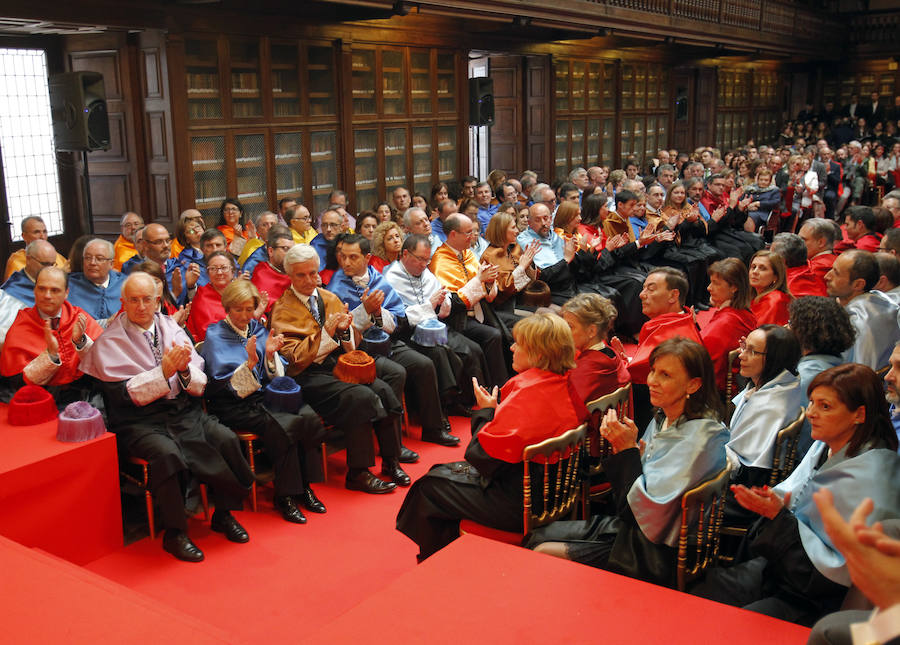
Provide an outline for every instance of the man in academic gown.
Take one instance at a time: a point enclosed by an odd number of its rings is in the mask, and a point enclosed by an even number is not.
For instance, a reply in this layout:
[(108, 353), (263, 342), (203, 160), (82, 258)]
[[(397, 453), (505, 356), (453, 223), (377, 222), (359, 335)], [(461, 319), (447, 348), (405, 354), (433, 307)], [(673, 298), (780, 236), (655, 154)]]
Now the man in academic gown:
[(82, 360), (81, 369), (101, 381), (108, 414), (108, 428), (117, 435), (117, 443), (121, 454), (142, 458), (149, 462), (150, 485), (165, 531), (162, 548), (181, 560), (199, 563), (205, 556), (188, 536), (182, 486), (190, 475), (207, 484), (215, 507), (210, 527), (235, 543), (249, 541), (249, 535), (230, 512), (240, 508), (254, 478), (235, 434), (203, 410), (200, 400), (207, 382), (203, 359), (196, 353), (183, 330), (169, 317), (159, 313), (159, 298), (154, 280), (147, 274), (136, 272), (125, 280), (122, 290), (123, 314), (114, 319)]
[(448, 240), (433, 253), (428, 269), (451, 295), (451, 311), (446, 321), (449, 328), (454, 329), (481, 346), (489, 369), (484, 376), (489, 387), (500, 386), (509, 378), (503, 353), (501, 332), (487, 323), (482, 302), (492, 300), (496, 295), (495, 279), (498, 272), (497, 267), (479, 263), (470, 247), (474, 224), (467, 216), (453, 212), (443, 223)]
[(267, 261), (267, 257), (265, 248), (267, 236), (272, 227), (278, 224), (278, 216), (274, 213), (270, 211), (265, 211), (256, 218), (255, 229), (256, 236), (248, 240), (245, 244), (238, 259), (238, 265), (242, 272), (245, 271), (252, 275), (254, 267), (259, 263)]
[[(392, 370), (385, 361), (376, 366), (376, 379), (370, 384), (358, 384), (341, 381), (332, 374), (340, 355), (355, 348), (362, 336), (352, 327), (352, 315), (336, 295), (318, 287), (319, 262), (317, 252), (309, 245), (302, 244), (291, 247), (283, 262), (292, 283), (273, 307), (270, 318), (272, 334), (284, 334), (285, 342), (279, 353), (288, 361), (286, 373), (297, 381), (303, 390), (304, 398), (325, 421), (343, 431), (347, 439), (347, 488), (374, 494), (389, 493), (396, 489), (397, 484), (409, 485), (410, 479), (401, 468), (400, 420), (403, 406), (394, 391), (402, 391), (405, 380), (405, 370), (394, 364)], [(380, 447), (382, 458), (382, 474), (391, 481), (376, 478), (368, 469), (374, 464), (373, 427)]]
[(95, 238), (85, 245), (83, 255), (83, 272), (77, 272), (70, 275), (68, 300), (74, 305), (82, 308), (103, 326), (109, 318), (120, 310), (120, 290), (125, 278), (121, 273), (112, 269), (114, 246), (106, 240)]
[(7, 331), (14, 321), (18, 313), (18, 311), (26, 307), (25, 303), (10, 295), (0, 289), (0, 351), (6, 338)]
[(122, 217), (120, 223), (120, 234), (114, 245), (114, 255), (113, 268), (117, 271), (121, 271), (125, 262), (138, 253), (134, 240), (134, 236), (137, 230), (143, 228), (144, 224), (143, 219), (137, 213), (127, 212)]
[(535, 266), (540, 269), (540, 279), (549, 285), (555, 303), (560, 304), (575, 295), (575, 276), (571, 261), (575, 259), (577, 248), (575, 239), (565, 240), (552, 230), (552, 214), (545, 203), (536, 203), (529, 208), (528, 227), (518, 235), (517, 242), (520, 248), (525, 249), (532, 243), (536, 241), (540, 244), (540, 248), (534, 259)]
[(787, 281), (789, 290), (795, 298), (806, 296), (826, 296), (827, 292), (824, 280), (810, 269), (807, 259), (807, 247), (802, 238), (796, 234), (790, 233), (777, 233), (774, 238), (770, 249), (783, 258), (787, 271)]
[(40, 238), (29, 243), (25, 249), (25, 263), (24, 267), (14, 272), (3, 284), (1, 288), (10, 295), (25, 303), (29, 306), (34, 306), (35, 302), (34, 292), (36, 277), (42, 268), (56, 266), (56, 251), (50, 243)]
[(123, 264), (122, 273), (127, 276), (139, 264), (148, 258), (163, 267), (170, 290), (178, 306), (186, 304), (189, 299), (189, 293), (197, 285), (201, 275), (200, 271), (189, 271), (184, 268), (177, 258), (170, 257), (172, 239), (168, 230), (162, 224), (152, 223), (135, 233), (138, 253)]
[(283, 262), (285, 255), (295, 244), (292, 234), (287, 228), (276, 224), (269, 230), (266, 245), (267, 260), (256, 265), (252, 273), (251, 281), (261, 293), (265, 292), (269, 298), (265, 313), (270, 312), (275, 303), (291, 284), (290, 278), (285, 274)]
[(834, 243), (837, 230), (836, 226), (832, 221), (820, 218), (812, 218), (803, 223), (798, 233), (806, 245), (808, 262), (810, 270), (824, 281), (826, 275), (831, 268), (837, 256), (833, 252)]
[(854, 343), (844, 356), (846, 361), (864, 364), (876, 371), (887, 366), (894, 346), (900, 339), (900, 327), (898, 323), (898, 306), (886, 295), (873, 289), (881, 276), (877, 261), (872, 253), (858, 250), (849, 250), (840, 255), (826, 276), (826, 282), (829, 296), (837, 298), (839, 303), (846, 308), (857, 334)]
[(333, 249), (337, 237), (342, 231), (344, 225), (343, 218), (337, 210), (328, 209), (322, 214), (320, 222), (320, 233), (311, 240), (310, 246), (316, 250), (319, 257), (321, 270), (327, 269), (328, 253), (330, 249)]
[(91, 343), (102, 333), (102, 328), (83, 310), (66, 302), (68, 274), (56, 267), (47, 267), (39, 272), (35, 286), (35, 306), (20, 310), (7, 335), (0, 358), (0, 374), (8, 380), (13, 390), (27, 383), (43, 386), (54, 395), (58, 407), (63, 408), (71, 402), (90, 399), (94, 390), (90, 379), (84, 379), (79, 366), (80, 357), (89, 350)]
[[(449, 432), (450, 426), (442, 409), (436, 368), (440, 365), (444, 383), (456, 384), (456, 378), (447, 362), (447, 348), (435, 348), (431, 354), (444, 361), (436, 364), (430, 356), (416, 350), (415, 345), (408, 345), (399, 337), (408, 327), (403, 303), (390, 284), (381, 274), (368, 264), (370, 253), (369, 241), (360, 234), (350, 234), (342, 239), (337, 258), (341, 267), (333, 276), (328, 287), (351, 311), (354, 328), (362, 334), (372, 327), (379, 327), (392, 336), (390, 358), (376, 356), (376, 362), (395, 362), (406, 370), (408, 383), (415, 398), (423, 431), (423, 440), (450, 446), (459, 444), (459, 439)], [(400, 391), (395, 393), (400, 399), (404, 393)]]
[(643, 312), (649, 319), (641, 328), (637, 350), (629, 362), (628, 368), (632, 378), (635, 423), (642, 433), (653, 416), (647, 385), (650, 353), (663, 341), (679, 335), (702, 344), (692, 312), (685, 308), (684, 304), (688, 286), (687, 280), (682, 271), (669, 267), (661, 267), (649, 273), (644, 283), (644, 287), (640, 294)]
[[(26, 247), (32, 242), (36, 240), (48, 241), (48, 234), (46, 225), (40, 217), (36, 216), (30, 216), (23, 219), (21, 223), (22, 238)], [(24, 268), (26, 261), (26, 254), (25, 249), (19, 249), (11, 254), (7, 261), (3, 279), (6, 280), (15, 272), (19, 271)], [(55, 260), (55, 265), (61, 268), (66, 268), (68, 264), (66, 258), (58, 253), (56, 253)]]

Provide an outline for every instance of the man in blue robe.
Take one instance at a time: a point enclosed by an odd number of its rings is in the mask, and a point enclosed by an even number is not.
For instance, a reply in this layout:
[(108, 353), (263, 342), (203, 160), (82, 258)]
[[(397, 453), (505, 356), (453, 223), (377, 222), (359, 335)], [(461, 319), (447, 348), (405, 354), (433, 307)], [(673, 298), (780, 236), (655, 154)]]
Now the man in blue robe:
[[(128, 276), (137, 265), (148, 259), (157, 263), (163, 268), (169, 288), (178, 306), (186, 304), (189, 298), (189, 290), (194, 287), (196, 278), (192, 272), (182, 270), (182, 266), (178, 259), (170, 257), (172, 239), (168, 230), (160, 224), (152, 223), (135, 233), (135, 243), (138, 253), (122, 265), (122, 274)], [(175, 280), (176, 275), (181, 279)]]
[(109, 318), (119, 311), (121, 286), (125, 278), (121, 273), (112, 269), (114, 257), (114, 249), (112, 244), (105, 240), (94, 238), (85, 245), (83, 255), (83, 272), (77, 272), (70, 275), (68, 300), (72, 304), (86, 311), (104, 327)]
[(52, 244), (44, 240), (37, 239), (31, 242), (25, 247), (25, 267), (13, 273), (3, 284), (1, 288), (9, 295), (14, 297), (31, 307), (35, 305), (34, 289), (36, 278), (41, 269), (45, 267), (55, 266), (57, 253)]
[[(340, 298), (348, 307), (353, 317), (353, 326), (363, 334), (372, 327), (378, 327), (395, 337), (391, 343), (391, 358), (379, 357), (377, 361), (395, 362), (405, 368), (408, 376), (406, 380), (417, 403), (423, 430), (423, 440), (446, 445), (456, 445), (460, 440), (449, 433), (449, 424), (442, 410), (435, 363), (427, 356), (416, 351), (398, 338), (408, 330), (405, 305), (386, 279), (368, 263), (370, 255), (369, 240), (360, 235), (355, 234), (342, 237), (337, 255), (341, 268), (333, 276), (328, 286), (329, 290)], [(396, 392), (398, 399), (402, 399), (402, 391)]]

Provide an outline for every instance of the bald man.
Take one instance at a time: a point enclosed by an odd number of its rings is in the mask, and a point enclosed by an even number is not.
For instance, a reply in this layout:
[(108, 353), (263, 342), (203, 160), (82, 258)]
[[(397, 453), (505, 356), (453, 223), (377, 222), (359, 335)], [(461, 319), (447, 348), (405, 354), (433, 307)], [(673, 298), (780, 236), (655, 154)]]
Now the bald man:
[(25, 263), (23, 268), (14, 272), (3, 284), (1, 288), (9, 294), (30, 306), (34, 306), (34, 288), (37, 276), (42, 268), (56, 266), (57, 253), (52, 244), (42, 239), (38, 239), (29, 243), (25, 249)]
[(114, 259), (113, 268), (120, 272), (124, 263), (138, 253), (135, 244), (135, 233), (145, 225), (142, 217), (136, 213), (132, 212), (127, 212), (122, 217), (120, 221), (120, 234), (114, 245)]
[(178, 306), (186, 304), (189, 292), (196, 284), (201, 274), (183, 270), (181, 265), (176, 258), (171, 257), (172, 238), (168, 230), (159, 223), (151, 223), (135, 233), (138, 253), (124, 264), (121, 273), (128, 276), (136, 266), (145, 260), (152, 260), (163, 267), (168, 285)]
[[(21, 225), (22, 237), (26, 247), (32, 242), (36, 240), (47, 240), (48, 236), (47, 227), (41, 218), (37, 216), (31, 216), (23, 219)], [(11, 254), (7, 262), (4, 274), (4, 280), (6, 280), (15, 272), (24, 268), (26, 261), (25, 249), (23, 248)], [(57, 253), (56, 256), (55, 265), (61, 268), (66, 268), (67, 262), (65, 257)]]

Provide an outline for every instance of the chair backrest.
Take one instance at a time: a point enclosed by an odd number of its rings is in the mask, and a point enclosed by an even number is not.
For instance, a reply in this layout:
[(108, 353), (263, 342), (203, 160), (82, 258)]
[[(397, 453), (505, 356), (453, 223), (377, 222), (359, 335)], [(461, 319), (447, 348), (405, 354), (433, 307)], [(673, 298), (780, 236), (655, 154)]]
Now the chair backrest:
[(730, 422), (731, 417), (734, 411), (735, 407), (732, 401), (739, 386), (738, 380), (739, 374), (739, 362), (740, 348), (729, 351), (727, 358), (727, 366), (725, 396), (725, 405), (726, 409), (725, 420), (726, 423)]
[(710, 479), (685, 492), (682, 498), (682, 520), (679, 539), (677, 561), (677, 582), (679, 590), (684, 591), (688, 582), (699, 577), (710, 564), (714, 564), (717, 559), (726, 492), (730, 479), (730, 472), (728, 466)]
[(773, 453), (773, 465), (768, 485), (773, 486), (784, 480), (793, 470), (797, 460), (797, 447), (801, 430), (806, 419), (805, 411), (802, 407), (797, 418), (779, 431), (776, 436)]
[[(575, 506), (581, 489), (581, 462), (585, 441), (586, 423), (563, 434), (526, 447), (523, 454), (524, 469), (523, 486), (524, 532), (528, 533), (534, 528), (548, 524), (569, 514)], [(532, 491), (533, 469), (542, 472), (542, 481), (537, 489), (540, 493), (540, 505), (533, 500)]]
[(609, 409), (615, 408), (620, 419), (625, 416), (631, 417), (630, 402), (631, 384), (629, 383), (611, 393), (587, 403), (587, 407), (590, 414), (590, 431), (587, 436), (588, 455), (601, 458), (605, 458), (612, 454), (612, 448), (608, 441), (599, 436), (598, 430), (603, 417)]

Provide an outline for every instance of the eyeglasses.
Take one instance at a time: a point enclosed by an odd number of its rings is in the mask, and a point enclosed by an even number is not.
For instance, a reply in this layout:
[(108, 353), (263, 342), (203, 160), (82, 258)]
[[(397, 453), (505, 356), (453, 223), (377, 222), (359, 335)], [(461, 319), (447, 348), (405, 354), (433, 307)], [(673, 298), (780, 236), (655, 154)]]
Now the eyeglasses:
[(414, 258), (418, 261), (424, 264), (428, 264), (429, 263), (431, 258), (429, 257), (422, 257), (410, 252), (409, 255)]
[(206, 268), (209, 273), (224, 273), (232, 271), (232, 267), (225, 265), (227, 266), (216, 266), (214, 267), (210, 266)]
[(149, 244), (156, 246), (169, 245), (173, 242), (171, 238), (162, 238), (157, 240), (153, 240), (145, 239), (144, 241)]
[(331, 223), (323, 222), (321, 226), (322, 226), (323, 229), (338, 229), (342, 227), (342, 223)]
[(741, 339), (739, 342), (739, 347), (742, 353), (747, 353), (751, 358), (755, 358), (757, 356), (762, 356), (766, 355), (766, 351), (760, 351), (752, 348), (747, 344), (745, 339)]
[(86, 255), (83, 257), (84, 263), (94, 263), (101, 264), (107, 262), (112, 259), (107, 257), (102, 256)]
[(42, 267), (46, 268), (47, 267), (52, 267), (56, 265), (56, 261), (43, 262), (34, 257), (30, 257), (33, 261), (37, 263)]
[(295, 220), (306, 221), (311, 221), (311, 217), (309, 216), (299, 216), (291, 218), (291, 221), (297, 221)]

